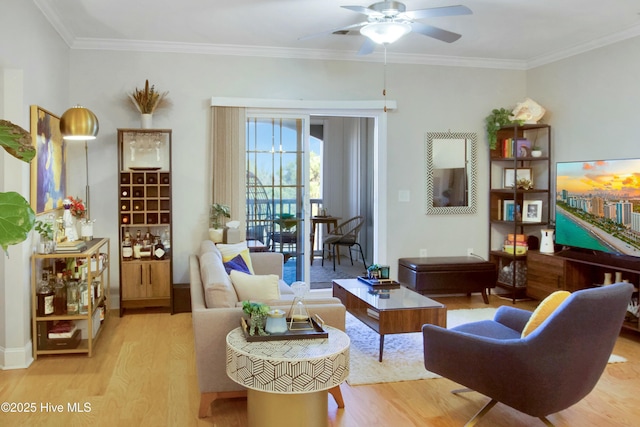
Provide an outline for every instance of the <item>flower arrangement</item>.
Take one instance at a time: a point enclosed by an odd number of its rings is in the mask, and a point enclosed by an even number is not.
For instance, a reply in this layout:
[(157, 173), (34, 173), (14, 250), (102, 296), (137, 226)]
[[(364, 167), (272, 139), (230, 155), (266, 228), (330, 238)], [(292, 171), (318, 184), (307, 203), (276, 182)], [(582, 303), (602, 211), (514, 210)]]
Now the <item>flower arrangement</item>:
[(146, 80), (144, 89), (140, 89), (136, 88), (133, 92), (129, 94), (129, 98), (131, 99), (138, 110), (142, 114), (152, 114), (158, 107), (162, 105), (168, 92), (157, 92), (154, 85), (149, 86), (149, 81)]
[(70, 207), (69, 209), (71, 213), (75, 218), (80, 219), (84, 218), (86, 214), (86, 208), (82, 200), (78, 198), (76, 200), (71, 196), (66, 196), (70, 203)]

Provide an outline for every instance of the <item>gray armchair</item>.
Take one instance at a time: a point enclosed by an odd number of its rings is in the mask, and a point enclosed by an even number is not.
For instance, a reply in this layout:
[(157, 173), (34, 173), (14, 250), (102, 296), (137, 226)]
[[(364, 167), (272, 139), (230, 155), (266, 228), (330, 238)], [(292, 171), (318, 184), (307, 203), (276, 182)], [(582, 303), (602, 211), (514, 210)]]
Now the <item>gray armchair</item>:
[(490, 397), (491, 401), (468, 422), (466, 426), (473, 426), (498, 402), (540, 419), (546, 424), (553, 426), (546, 416), (565, 409), (581, 400), (594, 388), (605, 368), (619, 333), (633, 289), (628, 282), (578, 291), (572, 294), (536, 329), (523, 339), (520, 334), (532, 313), (510, 306), (500, 306), (493, 320), (469, 323), (449, 330), (431, 325), (423, 325), (425, 368), (469, 388), (452, 392), (476, 391)]

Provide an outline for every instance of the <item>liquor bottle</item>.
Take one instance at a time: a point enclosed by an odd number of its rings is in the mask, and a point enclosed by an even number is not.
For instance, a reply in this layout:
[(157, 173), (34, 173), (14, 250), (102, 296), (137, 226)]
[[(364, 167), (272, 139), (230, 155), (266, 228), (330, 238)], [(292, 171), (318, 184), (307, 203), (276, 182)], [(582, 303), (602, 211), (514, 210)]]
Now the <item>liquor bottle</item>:
[(131, 260), (133, 256), (133, 250), (130, 233), (127, 231), (125, 234), (124, 240), (122, 246), (122, 256), (124, 260)]
[(82, 277), (79, 283), (78, 289), (79, 301), (79, 314), (87, 314), (89, 307), (89, 300), (90, 298), (88, 285), (85, 272), (87, 271), (83, 269)]
[(142, 242), (141, 231), (137, 230), (135, 239), (133, 243), (133, 256), (136, 260), (141, 258), (141, 252)]
[(46, 316), (54, 314), (54, 292), (49, 283), (48, 275), (46, 272), (42, 274), (42, 279), (39, 287), (37, 293), (37, 298), (38, 302), (37, 307), (37, 316)]
[(164, 246), (161, 241), (159, 236), (155, 236), (155, 246), (153, 254), (154, 259), (159, 260), (160, 260), (164, 259), (165, 253)]
[(78, 282), (74, 280), (69, 280), (67, 286), (67, 315), (75, 315), (79, 314), (79, 291)]
[(57, 273), (56, 280), (54, 286), (54, 315), (65, 315), (67, 311), (67, 300), (66, 285), (64, 281), (62, 273)]
[(140, 253), (142, 258), (150, 258), (152, 254), (152, 243), (151, 236), (149, 231), (147, 231), (142, 241), (142, 244)]

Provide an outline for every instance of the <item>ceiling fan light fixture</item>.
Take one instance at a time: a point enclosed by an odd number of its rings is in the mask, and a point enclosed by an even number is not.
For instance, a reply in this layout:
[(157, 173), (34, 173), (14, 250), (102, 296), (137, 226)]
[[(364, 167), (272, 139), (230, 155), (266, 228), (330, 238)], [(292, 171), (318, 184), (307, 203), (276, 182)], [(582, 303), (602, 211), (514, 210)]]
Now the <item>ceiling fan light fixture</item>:
[(400, 22), (374, 22), (366, 25), (360, 29), (361, 34), (367, 37), (376, 43), (381, 44), (389, 44), (393, 43), (411, 31), (411, 27), (409, 24)]

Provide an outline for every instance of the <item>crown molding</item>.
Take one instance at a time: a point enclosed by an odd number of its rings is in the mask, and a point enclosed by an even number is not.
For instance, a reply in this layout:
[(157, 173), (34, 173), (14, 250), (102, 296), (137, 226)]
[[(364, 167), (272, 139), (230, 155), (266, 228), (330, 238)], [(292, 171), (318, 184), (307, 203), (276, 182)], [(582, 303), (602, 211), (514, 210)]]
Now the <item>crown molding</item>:
[[(163, 42), (135, 40), (100, 39), (90, 38), (76, 38), (70, 46), (72, 49), (126, 51), (162, 53), (183, 53), (251, 57), (262, 57), (292, 59), (335, 60), (370, 62), (375, 62), (379, 63), (384, 61), (384, 54), (377, 52), (363, 56), (358, 56), (355, 52), (326, 50), (237, 45), (221, 45), (175, 42)], [(526, 61), (516, 60), (501, 60), (482, 58), (472, 58), (392, 53), (387, 52), (387, 62), (393, 63), (450, 66), (525, 70)]]
[(545, 65), (562, 60), (603, 47), (636, 37), (640, 36), (640, 23), (621, 31), (585, 43), (579, 44), (571, 48), (561, 50), (548, 54), (532, 58), (527, 61), (526, 69), (530, 69)]
[(35, 4), (41, 11), (44, 16), (50, 23), (54, 29), (61, 37), (66, 44), (71, 47), (76, 39), (75, 35), (63, 22), (60, 16), (55, 9), (51, 7), (51, 3), (43, 0), (33, 0)]

